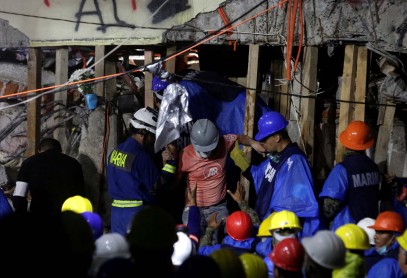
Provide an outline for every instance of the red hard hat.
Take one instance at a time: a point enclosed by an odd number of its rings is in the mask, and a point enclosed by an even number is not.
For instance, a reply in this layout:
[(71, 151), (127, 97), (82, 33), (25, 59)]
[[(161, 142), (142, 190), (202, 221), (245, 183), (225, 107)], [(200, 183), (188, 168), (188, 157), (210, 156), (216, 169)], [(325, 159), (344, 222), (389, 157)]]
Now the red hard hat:
[(240, 241), (244, 240), (250, 237), (252, 233), (252, 230), (253, 226), (252, 221), (249, 215), (246, 213), (242, 211), (236, 211), (227, 217), (226, 222), (226, 230), (227, 234), (235, 240)]
[(391, 211), (384, 211), (378, 215), (374, 224), (374, 225), (367, 227), (378, 231), (387, 231), (403, 233), (405, 229), (405, 226), (404, 221), (402, 217), (399, 213)]
[(339, 136), (339, 141), (346, 147), (353, 150), (364, 150), (368, 149), (374, 145), (374, 139), (371, 135), (369, 126), (365, 122), (361, 121), (352, 121), (347, 127)]
[(292, 271), (301, 271), (304, 259), (304, 249), (298, 239), (292, 238), (287, 238), (277, 243), (273, 250), (269, 255), (269, 257), (276, 266), (285, 270)]

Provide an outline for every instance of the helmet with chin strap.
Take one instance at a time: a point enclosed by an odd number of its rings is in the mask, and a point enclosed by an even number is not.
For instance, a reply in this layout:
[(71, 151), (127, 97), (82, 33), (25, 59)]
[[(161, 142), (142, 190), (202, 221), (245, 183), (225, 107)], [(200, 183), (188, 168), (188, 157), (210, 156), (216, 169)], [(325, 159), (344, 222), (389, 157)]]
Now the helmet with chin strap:
[(134, 113), (130, 120), (130, 123), (134, 128), (139, 129), (144, 129), (150, 132), (155, 134), (156, 132), (157, 120), (158, 116), (158, 112), (153, 109), (149, 107), (145, 108), (142, 108), (138, 110), (138, 111)]

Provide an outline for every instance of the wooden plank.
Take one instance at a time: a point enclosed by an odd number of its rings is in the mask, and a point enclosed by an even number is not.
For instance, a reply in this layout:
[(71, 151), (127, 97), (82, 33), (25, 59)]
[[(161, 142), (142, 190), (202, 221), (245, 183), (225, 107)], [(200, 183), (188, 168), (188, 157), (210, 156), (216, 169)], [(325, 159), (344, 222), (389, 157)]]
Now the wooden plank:
[(279, 109), (281, 114), (288, 120), (290, 119), (290, 103), (289, 87), (290, 81), (287, 81), (286, 76), (285, 64), (283, 61), (282, 66), (282, 78), (286, 83), (282, 85), (281, 86), (280, 92)]
[(380, 106), (380, 110), (384, 116), (383, 119), (378, 118), (378, 122), (379, 128), (375, 147), (374, 160), (379, 167), (380, 172), (383, 173), (387, 171), (388, 145), (393, 124), (396, 107), (395, 104), (385, 99), (382, 103), (388, 106)]
[(363, 121), (365, 120), (365, 112), (366, 104), (357, 103), (360, 102), (365, 103), (366, 99), (367, 79), (367, 71), (368, 69), (367, 64), (368, 52), (366, 46), (357, 46), (357, 66), (355, 88), (355, 106), (354, 115), (353, 119)]
[[(256, 92), (258, 80), (258, 69), (260, 46), (253, 44), (249, 48), (248, 66), (247, 77), (247, 87), (252, 89), (247, 89), (246, 94), (245, 114), (244, 125), (244, 134), (253, 137), (254, 121), (255, 110), (256, 98)], [(249, 193), (249, 189), (250, 183), (241, 175), (241, 182), (244, 187), (246, 192)], [(251, 160), (252, 151), (251, 147), (244, 147), (243, 150), (246, 156), (249, 161)], [(246, 194), (246, 201), (249, 197), (249, 194)]]
[[(300, 122), (301, 136), (304, 143), (306, 147), (305, 152), (308, 156), (309, 160), (312, 166), (313, 164), (315, 152), (314, 149), (314, 130), (315, 108), (315, 98), (301, 98), (300, 110), (301, 116)], [(303, 58), (302, 76), (303, 78), (301, 89), (301, 95), (309, 96), (309, 95), (317, 90), (317, 81), (318, 51), (318, 47), (304, 47)], [(303, 146), (303, 144), (299, 144), (299, 146)]]
[[(65, 47), (56, 49), (55, 74), (55, 85), (64, 84), (68, 81), (68, 61), (69, 55), (68, 48)], [(53, 119), (55, 125), (63, 121), (64, 107), (65, 109), (68, 102), (68, 97), (67, 90), (57, 92), (54, 96), (55, 102), (59, 104), (54, 107), (55, 111)], [(65, 121), (60, 127), (56, 128), (53, 134), (54, 138), (58, 140), (61, 144), (64, 150), (66, 149), (67, 140), (65, 135), (67, 127), (67, 123)]]
[[(144, 86), (145, 89), (144, 94), (144, 103), (145, 107), (149, 107), (154, 108), (154, 101), (153, 94), (151, 89), (152, 81), (153, 77), (152, 74), (146, 71), (145, 73)], [(154, 53), (151, 51), (144, 51), (144, 64), (147, 65), (151, 64), (153, 61), (153, 57)]]
[[(117, 90), (116, 86), (117, 80), (116, 78), (112, 78), (105, 81), (105, 87), (106, 91), (105, 94), (108, 100), (112, 100), (116, 95), (117, 94)], [(105, 63), (105, 73), (107, 76), (116, 74), (117, 73), (116, 64), (114, 61), (110, 61), (108, 59)]]
[[(345, 48), (344, 63), (342, 79), (340, 102), (340, 108), (338, 130), (338, 134), (345, 130), (347, 126), (352, 119), (353, 111), (351, 111), (351, 105), (350, 101), (354, 100), (355, 77), (356, 73), (357, 49), (355, 45), (347, 45)], [(337, 139), (336, 148), (336, 163), (342, 161), (344, 150), (345, 152), (345, 148)]]
[[(37, 148), (39, 141), (41, 137), (40, 131), (41, 113), (41, 97), (40, 97), (28, 102), (27, 107), (27, 146), (25, 154), (27, 158), (37, 153)], [(28, 84), (27, 86), (28, 90), (32, 90), (37, 89), (42, 87), (41, 76), (42, 78), (42, 64), (41, 60), (42, 54), (40, 48), (29, 48), (28, 69)], [(35, 96), (39, 93), (35, 92), (33, 93), (29, 93), (27, 97), (30, 98)]]
[[(101, 77), (105, 75), (105, 57), (104, 59), (106, 47), (103, 45), (98, 45), (96, 46), (95, 47), (95, 58), (96, 62), (100, 61), (99, 63), (95, 65), (95, 70), (94, 68), (95, 73), (95, 77)], [(95, 94), (96, 92), (97, 96), (104, 97), (104, 82), (98, 82), (96, 85)]]
[[(175, 73), (176, 71), (176, 61), (177, 57), (175, 57), (170, 59), (165, 62), (165, 69), (170, 73)], [(172, 46), (167, 48), (167, 56), (168, 56), (175, 53), (176, 51), (176, 46)]]

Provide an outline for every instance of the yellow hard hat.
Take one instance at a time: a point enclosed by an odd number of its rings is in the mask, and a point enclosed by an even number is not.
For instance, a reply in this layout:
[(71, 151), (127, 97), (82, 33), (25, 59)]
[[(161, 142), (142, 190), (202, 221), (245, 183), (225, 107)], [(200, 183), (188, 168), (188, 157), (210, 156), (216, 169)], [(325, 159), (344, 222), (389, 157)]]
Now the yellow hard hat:
[(407, 251), (407, 228), (400, 237), (399, 235), (396, 239), (397, 241), (404, 250), (405, 251)]
[(65, 211), (70, 210), (80, 214), (80, 213), (89, 212), (93, 212), (93, 208), (91, 203), (89, 199), (86, 198), (79, 195), (75, 195), (77, 196), (70, 197), (65, 200), (62, 206), (62, 207), (61, 211)]
[(272, 218), (270, 223), (269, 230), (272, 231), (278, 229), (282, 229), (286, 228), (295, 229), (301, 230), (302, 228), (299, 219), (295, 213), (287, 210), (281, 210), (283, 211), (276, 212)]
[(335, 234), (341, 238), (344, 243), (346, 248), (348, 249), (359, 250), (366, 250), (370, 248), (369, 239), (368, 235), (367, 234), (363, 229), (355, 224), (351, 223), (340, 226), (335, 232)]
[(262, 221), (259, 227), (259, 229), (257, 235), (259, 237), (271, 237), (272, 235), (269, 229), (269, 228), (271, 224), (272, 219), (275, 213), (276, 212), (273, 212), (266, 218)]

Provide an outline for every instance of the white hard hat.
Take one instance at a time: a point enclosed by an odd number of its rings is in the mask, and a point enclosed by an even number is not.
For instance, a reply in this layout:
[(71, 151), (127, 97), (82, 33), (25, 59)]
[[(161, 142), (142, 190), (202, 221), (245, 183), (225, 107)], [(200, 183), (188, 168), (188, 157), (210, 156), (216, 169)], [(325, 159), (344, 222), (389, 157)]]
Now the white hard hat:
[(371, 226), (375, 224), (375, 219), (367, 217), (362, 219), (357, 223), (357, 227), (358, 226), (364, 230), (367, 234), (369, 238), (369, 241), (370, 245), (374, 245), (375, 244), (374, 240), (375, 230), (371, 228), (368, 228), (368, 226)]
[(331, 269), (335, 269), (343, 267), (345, 264), (346, 249), (342, 239), (333, 232), (328, 230), (319, 230), (315, 235), (311, 237), (307, 237), (303, 238), (301, 242), (306, 252), (310, 258), (318, 264), (326, 268)]
[(95, 242), (95, 246), (96, 248), (94, 254), (95, 257), (100, 257), (109, 258), (118, 257), (129, 258), (130, 256), (129, 245), (125, 237), (118, 233), (106, 233), (99, 237)]
[(93, 258), (92, 263), (89, 269), (89, 272), (92, 277), (96, 277), (97, 274), (101, 266), (107, 261), (114, 258), (123, 258), (127, 259), (131, 256), (128, 243), (124, 236), (118, 233), (106, 233), (101, 236), (95, 240), (95, 250), (93, 254)]
[(142, 108), (138, 110), (138, 111), (134, 113), (130, 120), (131, 125), (135, 128), (138, 129), (145, 129), (150, 132), (155, 134), (157, 125), (158, 112), (151, 108), (147, 107), (148, 108)]
[(187, 234), (183, 232), (177, 232), (178, 240), (178, 241), (174, 243), (174, 250), (171, 258), (172, 260), (173, 265), (177, 266), (181, 265), (184, 261), (190, 257), (193, 253), (194, 248), (191, 240)]

